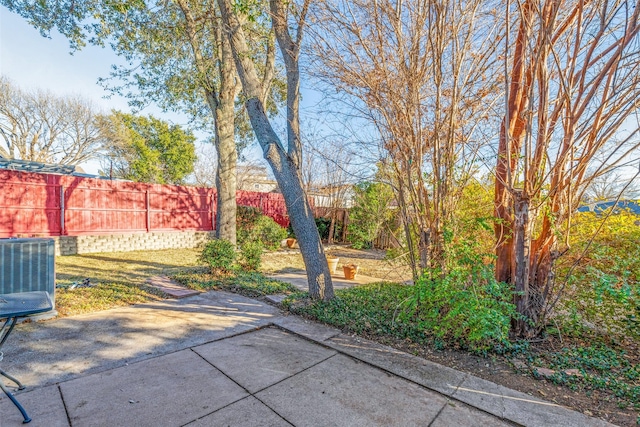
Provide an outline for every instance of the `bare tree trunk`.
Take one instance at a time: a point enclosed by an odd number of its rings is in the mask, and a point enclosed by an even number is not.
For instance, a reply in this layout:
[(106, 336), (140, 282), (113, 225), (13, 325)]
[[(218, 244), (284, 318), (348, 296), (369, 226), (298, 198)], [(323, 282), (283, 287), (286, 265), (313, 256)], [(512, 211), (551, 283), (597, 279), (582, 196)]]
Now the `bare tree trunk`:
[[(528, 227), (529, 201), (525, 196), (521, 190), (515, 193), (515, 215), (514, 238), (512, 239), (514, 246), (513, 250), (515, 257), (515, 275), (514, 279), (515, 289), (515, 302), (518, 313), (528, 313), (529, 309), (529, 249), (527, 244), (528, 236)], [(520, 335), (524, 335), (526, 331), (526, 324), (524, 318), (513, 319), (513, 329)]]
[(606, 153), (607, 159), (599, 167), (628, 160), (628, 154), (637, 149), (640, 143), (615, 136), (630, 115), (637, 112), (637, 101), (640, 95), (640, 81), (637, 77), (640, 66), (640, 53), (637, 48), (640, 13), (636, 3), (623, 0), (596, 0), (588, 2), (566, 2), (521, 0), (507, 14), (507, 25), (513, 16), (517, 21), (517, 34), (512, 52), (508, 36), (505, 57), (511, 62), (509, 70), (505, 63), (506, 90), (506, 112), (501, 130), (495, 174), (496, 250), (496, 279), (513, 285), (518, 314), (527, 318), (513, 320), (514, 332), (521, 336), (529, 336), (539, 332), (552, 305), (550, 297), (554, 280), (553, 265), (560, 253), (558, 236), (563, 235), (564, 251), (569, 249), (570, 220), (585, 185), (591, 182), (586, 170), (592, 167), (599, 153)]

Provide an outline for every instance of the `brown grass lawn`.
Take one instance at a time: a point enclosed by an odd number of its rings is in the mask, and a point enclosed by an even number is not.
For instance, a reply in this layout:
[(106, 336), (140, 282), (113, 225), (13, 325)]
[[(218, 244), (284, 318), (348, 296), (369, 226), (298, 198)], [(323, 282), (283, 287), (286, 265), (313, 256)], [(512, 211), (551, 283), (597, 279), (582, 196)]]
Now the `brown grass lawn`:
[[(195, 249), (171, 249), (167, 250), (103, 253), (56, 257), (56, 282), (58, 286), (56, 293), (56, 307), (61, 316), (67, 316), (160, 299), (164, 294), (144, 284), (149, 277), (160, 275), (169, 275), (181, 270), (195, 267), (199, 251)], [(67, 288), (74, 283), (80, 283), (88, 278), (93, 287), (71, 289)]]
[[(56, 257), (56, 280), (58, 287), (56, 294), (56, 307), (61, 316), (68, 316), (160, 299), (164, 294), (146, 285), (147, 279), (153, 276), (174, 274), (180, 271), (196, 269), (199, 249), (167, 249), (169, 250), (102, 253)], [(375, 277), (388, 281), (403, 281), (411, 278), (410, 270), (399, 262), (385, 260), (385, 252), (377, 250), (362, 251), (340, 246), (331, 246), (326, 249), (327, 254), (340, 257), (339, 267), (345, 264), (356, 264), (360, 266), (359, 274)], [(269, 273), (296, 270), (304, 270), (304, 265), (299, 250), (281, 250), (264, 253), (262, 259), (262, 272)], [(86, 288), (68, 289), (73, 284), (87, 279), (93, 286)]]

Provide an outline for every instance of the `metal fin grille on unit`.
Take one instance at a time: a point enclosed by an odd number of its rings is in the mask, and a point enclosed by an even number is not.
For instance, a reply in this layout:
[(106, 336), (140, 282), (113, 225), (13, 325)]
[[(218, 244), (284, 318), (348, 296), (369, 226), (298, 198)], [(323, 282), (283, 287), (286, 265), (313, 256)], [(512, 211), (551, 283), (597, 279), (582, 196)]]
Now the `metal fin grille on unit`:
[(54, 302), (55, 284), (55, 248), (53, 239), (39, 238), (28, 238), (24, 239), (0, 239), (0, 294), (36, 291), (47, 291), (50, 297)]

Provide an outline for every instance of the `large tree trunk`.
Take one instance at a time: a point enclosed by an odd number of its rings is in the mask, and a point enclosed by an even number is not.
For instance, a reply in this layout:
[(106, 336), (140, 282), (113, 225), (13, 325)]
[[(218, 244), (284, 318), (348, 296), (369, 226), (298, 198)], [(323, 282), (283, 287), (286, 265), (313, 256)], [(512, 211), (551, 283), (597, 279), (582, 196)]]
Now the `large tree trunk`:
[[(288, 91), (287, 95), (288, 117), (288, 150), (285, 149), (270, 123), (263, 104), (264, 85), (259, 78), (250, 54), (242, 26), (238, 17), (234, 13), (229, 0), (218, 0), (222, 18), (246, 99), (245, 104), (255, 135), (272, 170), (284, 197), (291, 223), (298, 240), (301, 252), (306, 268), (310, 296), (315, 299), (329, 300), (334, 297), (333, 286), (326, 258), (311, 208), (303, 188), (302, 179), (298, 168), (301, 156), (300, 151), (298, 121), (298, 100), (299, 96), (298, 53), (301, 32), (298, 34), (297, 43), (293, 43), (289, 36), (284, 15), (284, 5), (277, 0), (270, 1), (273, 26), (287, 67)], [(298, 25), (299, 32), (303, 26)]]
[(237, 152), (235, 140), (235, 130), (234, 126), (236, 89), (235, 78), (235, 68), (233, 62), (233, 58), (228, 40), (221, 34), (219, 45), (221, 46), (221, 59), (219, 67), (221, 79), (220, 86), (219, 102), (216, 111), (216, 144), (218, 160), (216, 178), (217, 200), (217, 212), (216, 237), (236, 244), (236, 200), (237, 178), (236, 174), (237, 160)]
[[(237, 91), (237, 85), (235, 81), (235, 68), (233, 64), (233, 58), (228, 40), (218, 26), (216, 26), (217, 57), (211, 58), (206, 57), (201, 49), (196, 22), (188, 2), (184, 0), (176, 0), (185, 18), (188, 35), (205, 98), (214, 120), (215, 132), (215, 145), (217, 157), (216, 184), (217, 195), (216, 204), (216, 237), (236, 244), (236, 179), (237, 151), (235, 143), (234, 112), (234, 104)], [(216, 90), (216, 82), (209, 77), (207, 61), (216, 59), (219, 79), (219, 90)], [(216, 19), (214, 12), (209, 19)]]
[(224, 105), (218, 111), (217, 133), (216, 137), (217, 141), (216, 148), (218, 160), (216, 178), (217, 202), (216, 227), (216, 238), (223, 239), (229, 241), (235, 245), (236, 243), (236, 190), (237, 186), (236, 177), (237, 153), (234, 134), (234, 107), (232, 98), (230, 107)]

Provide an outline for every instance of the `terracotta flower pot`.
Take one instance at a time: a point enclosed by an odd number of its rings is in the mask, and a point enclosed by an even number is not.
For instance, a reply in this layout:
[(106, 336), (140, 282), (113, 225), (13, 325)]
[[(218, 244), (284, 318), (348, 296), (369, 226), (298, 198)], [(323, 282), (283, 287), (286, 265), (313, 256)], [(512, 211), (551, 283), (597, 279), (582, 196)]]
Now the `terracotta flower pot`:
[(296, 239), (292, 238), (288, 238), (287, 241), (287, 247), (289, 248), (293, 248), (297, 242)]
[(331, 274), (335, 274), (337, 269), (338, 261), (339, 263), (339, 259), (338, 257), (334, 257), (328, 256), (327, 259), (328, 264), (329, 268)]
[(343, 267), (345, 279), (350, 280), (356, 279), (355, 278), (358, 271), (358, 266), (354, 264), (343, 265)]

